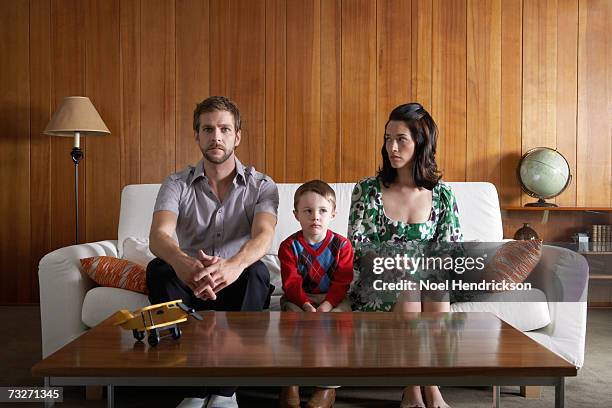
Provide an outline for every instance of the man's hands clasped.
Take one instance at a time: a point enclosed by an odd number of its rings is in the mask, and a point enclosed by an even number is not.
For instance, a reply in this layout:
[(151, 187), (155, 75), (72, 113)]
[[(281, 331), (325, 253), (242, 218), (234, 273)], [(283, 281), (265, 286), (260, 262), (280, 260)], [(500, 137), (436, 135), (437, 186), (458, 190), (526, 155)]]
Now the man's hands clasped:
[(178, 277), (193, 291), (195, 296), (203, 300), (215, 300), (218, 292), (233, 283), (240, 275), (242, 269), (230, 260), (227, 260), (217, 256), (211, 256), (206, 254), (201, 250), (197, 254), (197, 259), (188, 256), (184, 256), (172, 265)]

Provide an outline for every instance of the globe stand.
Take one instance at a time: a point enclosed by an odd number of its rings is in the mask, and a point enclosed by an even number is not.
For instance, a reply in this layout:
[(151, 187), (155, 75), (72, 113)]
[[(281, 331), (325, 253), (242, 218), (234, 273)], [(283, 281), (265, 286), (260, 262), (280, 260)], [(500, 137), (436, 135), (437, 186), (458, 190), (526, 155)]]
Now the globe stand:
[(537, 202), (529, 203), (525, 204), (525, 207), (557, 207), (559, 206), (553, 203), (546, 202), (544, 199), (540, 198)]

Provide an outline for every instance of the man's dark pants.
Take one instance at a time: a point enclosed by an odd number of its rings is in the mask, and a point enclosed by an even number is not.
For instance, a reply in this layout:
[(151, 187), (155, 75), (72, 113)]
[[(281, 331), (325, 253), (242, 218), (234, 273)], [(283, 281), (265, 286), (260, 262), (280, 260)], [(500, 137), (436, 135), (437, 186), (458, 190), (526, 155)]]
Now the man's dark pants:
[[(180, 299), (188, 306), (197, 310), (234, 311), (260, 311), (268, 307), (270, 298), (273, 288), (269, 282), (269, 272), (262, 262), (258, 261), (246, 268), (235, 282), (218, 292), (216, 300), (203, 300), (196, 297), (191, 289), (180, 280), (171, 266), (159, 258), (155, 258), (147, 266), (146, 284), (149, 291), (149, 301), (154, 304)], [(208, 387), (205, 391), (206, 395), (213, 394), (217, 395), (230, 396), (236, 391), (237, 387)]]

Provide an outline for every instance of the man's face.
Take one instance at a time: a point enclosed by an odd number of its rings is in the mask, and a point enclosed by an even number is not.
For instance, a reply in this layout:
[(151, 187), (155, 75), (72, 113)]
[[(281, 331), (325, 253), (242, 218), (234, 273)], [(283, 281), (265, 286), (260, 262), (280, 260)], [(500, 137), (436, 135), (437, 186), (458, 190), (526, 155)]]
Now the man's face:
[(235, 147), (239, 145), (241, 137), (241, 132), (235, 130), (234, 123), (234, 117), (230, 112), (224, 111), (217, 111), (213, 112), (200, 114), (200, 127), (198, 131), (194, 132), (196, 140), (205, 159), (212, 163), (219, 164), (223, 163), (234, 155)]

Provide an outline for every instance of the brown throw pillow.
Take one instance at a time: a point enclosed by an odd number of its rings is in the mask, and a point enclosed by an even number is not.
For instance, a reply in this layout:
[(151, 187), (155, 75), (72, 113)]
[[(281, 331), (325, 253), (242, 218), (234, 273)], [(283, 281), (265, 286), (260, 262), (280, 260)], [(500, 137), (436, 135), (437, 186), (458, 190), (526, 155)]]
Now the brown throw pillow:
[(504, 280), (515, 283), (521, 283), (525, 281), (538, 263), (541, 257), (542, 249), (542, 240), (530, 240), (522, 241), (510, 241), (505, 243), (495, 254), (491, 260), (487, 265), (482, 278), (488, 281), (493, 280), (500, 282)]
[(80, 260), (85, 272), (97, 283), (102, 286), (120, 288), (142, 293), (148, 293), (146, 285), (146, 270), (142, 266), (123, 259), (105, 256), (85, 258)]

